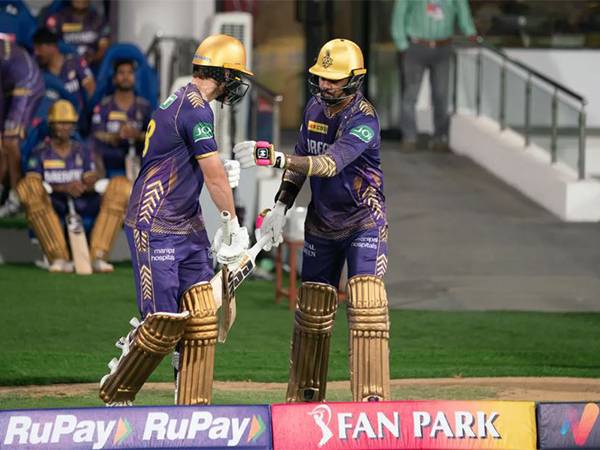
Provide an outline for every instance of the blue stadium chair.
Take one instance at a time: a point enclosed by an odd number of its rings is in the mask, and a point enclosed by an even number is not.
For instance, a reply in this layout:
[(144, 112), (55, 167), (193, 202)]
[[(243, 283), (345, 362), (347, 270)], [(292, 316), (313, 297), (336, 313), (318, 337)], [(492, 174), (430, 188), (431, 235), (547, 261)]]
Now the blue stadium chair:
[(32, 47), (32, 38), (37, 26), (37, 22), (26, 5), (22, 0), (7, 0), (0, 2), (0, 32), (9, 35), (14, 35), (17, 43), (31, 51)]
[(93, 106), (99, 103), (104, 96), (112, 94), (114, 91), (112, 80), (114, 72), (113, 66), (116, 61), (122, 59), (131, 59), (137, 63), (136, 74), (136, 82), (135, 89), (136, 95), (143, 97), (149, 101), (153, 109), (157, 107), (158, 102), (159, 90), (158, 77), (156, 71), (149, 64), (144, 54), (136, 45), (127, 43), (120, 43), (111, 45), (105, 54), (96, 78), (96, 90), (90, 103)]

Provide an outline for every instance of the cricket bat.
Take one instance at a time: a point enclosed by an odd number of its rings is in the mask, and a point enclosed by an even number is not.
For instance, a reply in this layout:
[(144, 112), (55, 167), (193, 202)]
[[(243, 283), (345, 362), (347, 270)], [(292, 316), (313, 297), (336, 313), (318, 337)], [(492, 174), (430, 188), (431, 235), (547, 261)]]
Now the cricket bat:
[(92, 274), (92, 270), (88, 245), (84, 229), (81, 218), (77, 213), (75, 209), (73, 199), (69, 196), (68, 203), (67, 226), (71, 250), (71, 251), (76, 273), (80, 275), (87, 275)]
[(128, 153), (125, 159), (125, 164), (126, 176), (131, 182), (135, 181), (141, 169), (141, 165), (140, 160), (136, 152), (135, 143), (134, 139), (130, 139)]
[[(235, 318), (236, 311), (235, 296), (228, 290), (227, 281), (229, 278), (229, 269), (227, 264), (223, 264), (221, 271), (221, 276), (222, 280), (221, 287), (222, 306), (219, 323), (218, 338), (218, 342), (225, 342), (228, 333)], [(221, 211), (221, 220), (223, 224), (223, 243), (227, 245), (231, 245), (231, 234), (230, 223), (231, 215), (229, 211)]]

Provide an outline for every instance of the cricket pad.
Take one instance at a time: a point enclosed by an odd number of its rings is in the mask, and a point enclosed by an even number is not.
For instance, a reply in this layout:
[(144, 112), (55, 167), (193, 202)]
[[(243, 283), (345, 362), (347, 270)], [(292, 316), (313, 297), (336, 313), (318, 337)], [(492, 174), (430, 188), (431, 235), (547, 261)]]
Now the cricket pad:
[(330, 342), (338, 302), (336, 289), (332, 285), (314, 282), (303, 282), (299, 292), (299, 296), (295, 316), (294, 328), (291, 346), (291, 352), (289, 378), (287, 393), (287, 402), (316, 402), (324, 400), (326, 392), (326, 388)]
[(144, 383), (166, 355), (171, 353), (183, 335), (185, 326), (189, 319), (189, 313), (160, 313), (149, 314), (142, 323), (125, 338), (128, 344), (128, 350), (124, 351), (115, 368), (101, 382), (99, 397), (107, 404), (118, 402), (132, 402)]
[(99, 259), (106, 260), (111, 249), (118, 231), (121, 229), (126, 211), (132, 186), (131, 182), (125, 176), (118, 176), (111, 179), (103, 196), (99, 213), (97, 217), (91, 234), (90, 245), (90, 255), (92, 260)]
[(190, 312), (190, 318), (186, 325), (180, 348), (180, 359), (177, 383), (177, 405), (190, 405), (207, 404), (211, 403), (214, 368), (215, 349), (218, 333), (216, 307), (210, 282), (203, 282), (192, 286), (182, 295), (181, 304), (181, 310)]
[(351, 278), (348, 283), (349, 297), (347, 310), (349, 326), (349, 360), (351, 385), (353, 401), (388, 400), (390, 393), (389, 355), (389, 327), (388, 304), (384, 283), (382, 279), (371, 275), (359, 275)]
[(62, 224), (58, 216), (52, 206), (50, 198), (43, 186), (41, 178), (29, 175), (23, 178), (18, 184), (16, 188), (18, 196), (25, 208), (28, 221), (41, 245), (42, 250), (50, 262), (60, 259), (67, 261), (70, 259), (66, 241)]

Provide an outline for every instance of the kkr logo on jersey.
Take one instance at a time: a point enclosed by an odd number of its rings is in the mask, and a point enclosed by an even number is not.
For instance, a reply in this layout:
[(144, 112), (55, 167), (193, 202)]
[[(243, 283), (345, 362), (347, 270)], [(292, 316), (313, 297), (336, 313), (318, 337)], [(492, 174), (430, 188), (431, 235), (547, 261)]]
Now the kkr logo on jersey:
[(309, 120), (308, 123), (308, 130), (314, 132), (323, 134), (327, 134), (328, 130), (328, 125), (322, 123), (316, 122)]
[(374, 132), (369, 126), (365, 125), (360, 125), (350, 130), (350, 134), (355, 136), (359, 138), (361, 140), (366, 143), (370, 142), (374, 136)]
[(164, 102), (159, 105), (160, 109), (165, 110), (177, 99), (177, 95), (173, 94), (171, 94)]
[(214, 137), (213, 129), (213, 125), (209, 123), (203, 122), (199, 122), (194, 126), (193, 131), (193, 139), (195, 143), (202, 140), (210, 139)]

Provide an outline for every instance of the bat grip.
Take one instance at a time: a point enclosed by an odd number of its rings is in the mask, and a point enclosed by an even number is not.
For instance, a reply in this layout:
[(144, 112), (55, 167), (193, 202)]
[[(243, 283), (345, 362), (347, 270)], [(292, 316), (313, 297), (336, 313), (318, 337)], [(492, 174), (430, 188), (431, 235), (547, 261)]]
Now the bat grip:
[(134, 157), (136, 154), (136, 150), (135, 143), (134, 139), (129, 139), (128, 141), (129, 145), (128, 154), (129, 157)]
[(67, 200), (68, 204), (68, 208), (70, 216), (71, 215), (75, 215), (76, 213), (76, 212), (73, 199), (70, 195)]
[(228, 211), (222, 211), (221, 214), (221, 219), (223, 226), (223, 241), (226, 245), (230, 245), (231, 243), (231, 227), (230, 229), (231, 213)]

